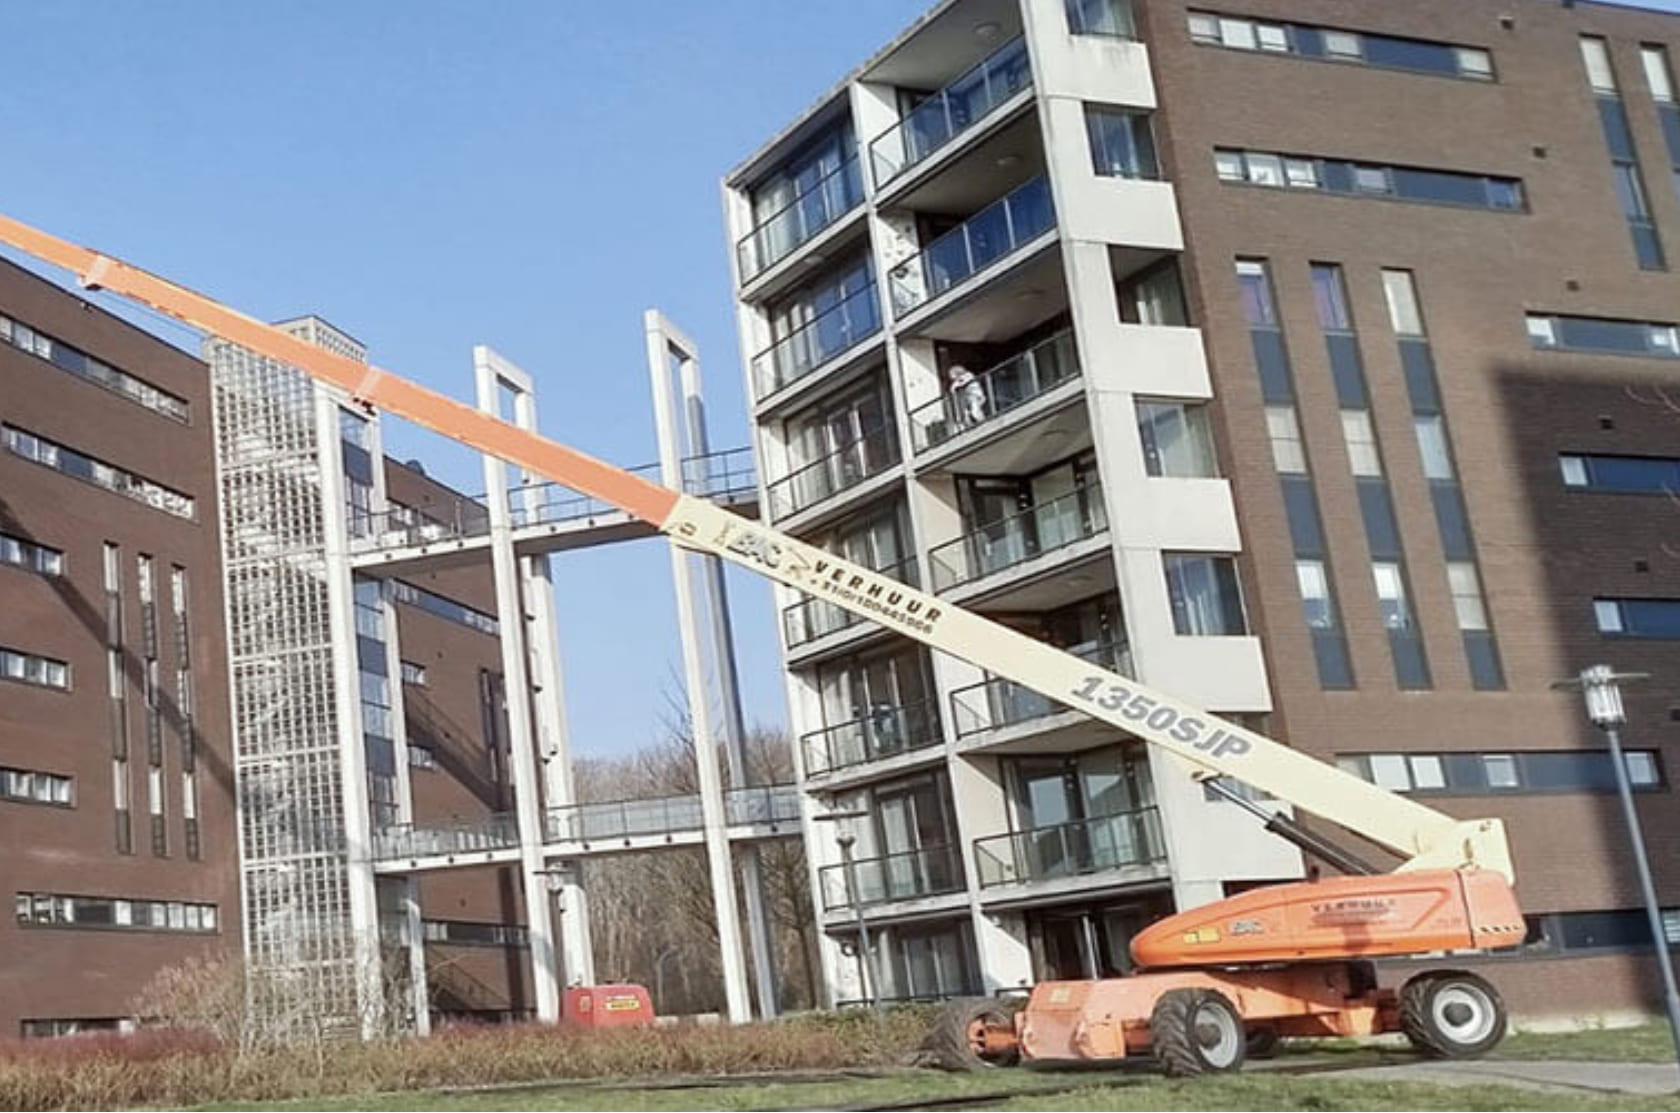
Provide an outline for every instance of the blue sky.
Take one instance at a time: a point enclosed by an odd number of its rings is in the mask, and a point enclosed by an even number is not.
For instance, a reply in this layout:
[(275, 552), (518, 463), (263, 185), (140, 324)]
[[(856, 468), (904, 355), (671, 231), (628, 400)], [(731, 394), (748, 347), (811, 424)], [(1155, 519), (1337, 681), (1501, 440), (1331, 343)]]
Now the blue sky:
[[(250, 314), (273, 319), (316, 311), (367, 342), (377, 363), (464, 398), (470, 394), (470, 346), (488, 342), (539, 376), (547, 432), (625, 465), (654, 457), (640, 312), (659, 305), (700, 343), (718, 446), (746, 443), (746, 427), (719, 202), (720, 175), (924, 9), (925, 0), (646, 0), (638, 5), (577, 0), (229, 3), (153, 0), (140, 4), (62, 0), (51, 4), (8, 4), (0, 109), (0, 210), (210, 292)], [(622, 752), (658, 738), (669, 697), (680, 698), (668, 558), (657, 542), (564, 557), (556, 568), (575, 751), (583, 755)], [(772, 725), (786, 718), (767, 586), (745, 574), (732, 578), (749, 718)], [(434, 461), (434, 471), (477, 489), (477, 467), (465, 455), (407, 436), (393, 450)]]

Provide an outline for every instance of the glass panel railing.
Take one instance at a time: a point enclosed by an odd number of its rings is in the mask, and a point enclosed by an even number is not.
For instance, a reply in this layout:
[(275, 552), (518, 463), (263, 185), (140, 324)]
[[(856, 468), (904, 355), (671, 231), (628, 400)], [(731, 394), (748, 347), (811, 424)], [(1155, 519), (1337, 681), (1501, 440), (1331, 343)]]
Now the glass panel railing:
[(980, 887), (1052, 880), (1165, 861), (1165, 849), (1158, 808), (1148, 807), (1134, 811), (979, 839), (974, 844)]
[(900, 445), (895, 430), (884, 424), (863, 436), (779, 479), (768, 488), (769, 507), (771, 518), (781, 518), (808, 507), (885, 471), (900, 462)]
[(910, 423), (916, 451), (924, 451), (990, 421), (1079, 376), (1080, 370), (1072, 331), (1049, 338), (962, 383), (953, 382), (950, 391), (911, 410)]
[(802, 739), (808, 775), (819, 775), (937, 745), (942, 741), (936, 701), (929, 700), (902, 706), (880, 705), (867, 714), (846, 722), (804, 735)]
[(898, 123), (869, 143), (872, 171), (878, 188), (918, 164), (991, 114), (1001, 104), (1032, 84), (1032, 74), (1024, 37), (1017, 37), (912, 109)]
[(374, 856), (378, 860), (440, 856), (513, 848), (519, 844), (516, 817), (510, 813), (495, 813), (480, 819), (421, 826), (407, 824), (380, 828), (374, 835)]
[(726, 821), (731, 825), (760, 825), (798, 821), (800, 817), (800, 802), (797, 787), (790, 784), (756, 786), (730, 789), (725, 792), (725, 807)]
[(876, 284), (872, 280), (752, 358), (756, 395), (761, 399), (805, 376), (831, 359), (880, 331), (882, 322)]
[[(705, 827), (699, 794), (572, 805), (548, 809), (547, 838), (551, 841), (585, 841), (697, 831)], [(731, 824), (752, 824), (791, 821), (799, 819), (798, 791), (794, 785), (768, 785), (725, 790), (725, 820)]]
[[(790, 649), (858, 624), (864, 620), (855, 613), (828, 601), (806, 596), (783, 610), (784, 634)], [(896, 564), (874, 570), (909, 587), (920, 587), (916, 559), (912, 556)]]
[[(1009, 680), (992, 677), (981, 682), (954, 690), (951, 694), (953, 720), (957, 737), (962, 738), (989, 730), (1044, 718), (1069, 710), (1067, 705)], [(1133, 664), (1129, 646), (1123, 642), (1107, 642), (1089, 646), (1069, 648), (1067, 652), (1124, 676), (1133, 677)]]
[(890, 282), (894, 316), (899, 317), (948, 290), (1055, 227), (1056, 219), (1048, 180), (1040, 176), (1020, 186), (925, 246), (920, 253), (892, 268)]
[(787, 256), (863, 202), (863, 188), (860, 161), (855, 154), (827, 175), (815, 182), (781, 209), (761, 221), (737, 245), (741, 282), (747, 282)]
[(827, 911), (962, 891), (965, 883), (960, 857), (955, 846), (940, 846), (853, 861), (849, 867), (843, 863), (823, 867), (820, 872), (824, 906)]
[(967, 533), (930, 551), (933, 590), (940, 592), (1027, 561), (1097, 535), (1108, 529), (1100, 482), (1083, 483), (1065, 495)]
[(462, 499), (448, 506), (423, 509), (393, 506), (370, 516), (370, 526), (350, 539), (352, 548), (399, 548), (486, 535), (490, 528), (488, 508), (480, 502)]

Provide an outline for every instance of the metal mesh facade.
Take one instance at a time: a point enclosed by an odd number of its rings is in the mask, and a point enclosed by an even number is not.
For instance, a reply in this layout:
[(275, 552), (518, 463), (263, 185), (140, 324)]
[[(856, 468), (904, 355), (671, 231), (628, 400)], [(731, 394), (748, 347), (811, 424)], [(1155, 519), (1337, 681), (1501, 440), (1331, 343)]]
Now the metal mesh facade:
[[(324, 514), (314, 384), (302, 373), (214, 339), (204, 351), (212, 372), (224, 539), (247, 946), (255, 1004), (273, 1025), (351, 1028), (360, 1017), (344, 831), (344, 803), (339, 761)], [(354, 342), (309, 318), (287, 325), (289, 331), (343, 354), (362, 356)]]

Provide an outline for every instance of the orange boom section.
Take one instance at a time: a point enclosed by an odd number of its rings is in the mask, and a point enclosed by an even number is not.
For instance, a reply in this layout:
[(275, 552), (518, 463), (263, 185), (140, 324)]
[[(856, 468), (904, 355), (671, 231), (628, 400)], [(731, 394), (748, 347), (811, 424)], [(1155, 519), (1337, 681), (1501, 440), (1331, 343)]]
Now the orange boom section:
[(1248, 964), (1393, 955), (1517, 946), (1527, 933), (1516, 896), (1502, 876), (1487, 870), (1430, 870), (1383, 875), (1346, 877), (1270, 886), (1169, 917), (1137, 935), (1130, 946), (1136, 963), (1147, 968)]

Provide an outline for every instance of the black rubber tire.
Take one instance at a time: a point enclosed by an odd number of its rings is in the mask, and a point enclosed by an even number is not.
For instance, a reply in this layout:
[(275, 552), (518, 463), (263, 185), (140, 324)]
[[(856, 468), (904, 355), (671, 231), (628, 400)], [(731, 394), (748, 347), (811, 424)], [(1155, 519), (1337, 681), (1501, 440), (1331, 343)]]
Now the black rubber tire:
[(1250, 1029), (1247, 1036), (1246, 1057), (1250, 1059), (1270, 1059), (1276, 1055), (1281, 1038), (1275, 1028), (1268, 1026), (1259, 1026)]
[(934, 1066), (951, 1071), (974, 1071), (1014, 1065), (1019, 1059), (1018, 1049), (1001, 1056), (983, 1057), (972, 1044), (971, 1033), (976, 1023), (1013, 1030), (1013, 1011), (1004, 1003), (994, 998), (966, 998), (949, 1001), (941, 1010), (922, 1047)]
[[(1240, 1014), (1222, 993), (1206, 989), (1178, 989), (1162, 994), (1152, 1011), (1150, 1025), (1154, 1056), (1167, 1077), (1184, 1077), (1239, 1070), (1246, 1058), (1247, 1036)], [(1218, 1028), (1218, 1043), (1210, 1044), (1203, 1028), (1211, 1026)]]
[[(1476, 1058), (1488, 1052), (1505, 1037), (1508, 1020), (1506, 1007), (1497, 990), (1484, 979), (1468, 971), (1440, 970), (1420, 974), (1407, 981), (1399, 993), (1399, 1019), (1402, 1031), (1415, 1048), (1430, 1057), (1455, 1059)], [(1455, 1021), (1454, 1015), (1465, 1018)]]

